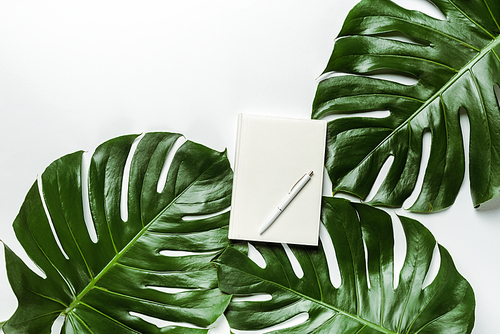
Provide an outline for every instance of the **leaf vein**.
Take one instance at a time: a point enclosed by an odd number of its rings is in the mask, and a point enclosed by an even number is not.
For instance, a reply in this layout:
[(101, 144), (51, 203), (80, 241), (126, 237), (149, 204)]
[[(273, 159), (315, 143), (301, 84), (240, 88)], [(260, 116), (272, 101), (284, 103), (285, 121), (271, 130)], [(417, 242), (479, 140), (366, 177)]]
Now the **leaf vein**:
[[(88, 325), (76, 312), (72, 311), (71, 314), (74, 317), (84, 326), (92, 333), (94, 333), (94, 332)], [(71, 317), (69, 318), (72, 324), (73, 324), (73, 321)]]
[(487, 0), (483, 0), (486, 6), (487, 7), (490, 14), (490, 15), (494, 21), (498, 29), (500, 30), (500, 27), (497, 20), (493, 14)]
[(104, 313), (93, 307), (83, 302), (80, 302), (80, 304), (99, 314), (104, 317), (110, 320), (120, 326), (134, 333), (141, 334), (141, 333), (133, 329), (128, 326)]
[(412, 265), (413, 265), (413, 269), (411, 279), (409, 283), (409, 291), (405, 299), (404, 307), (403, 308), (399, 321), (398, 328), (397, 332), (399, 333), (400, 332), (404, 316), (406, 312), (414, 286), (414, 282), (416, 277), (416, 268), (415, 263), (419, 263), (421, 243), (419, 241), (421, 236), (417, 236), (416, 239), (417, 247), (416, 252), (417, 256)]
[[(396, 133), (406, 126), (432, 102), (437, 98), (461, 77), (466, 72), (475, 64), (481, 59), (497, 45), (500, 43), (500, 39), (498, 39), (489, 44), (481, 53), (477, 55), (466, 65), (453, 77), (449, 81), (449, 82), (440, 89), (432, 96), (423, 103), (408, 119), (403, 122), (390, 134), (386, 137), (373, 149), (353, 168), (349, 174), (353, 172), (357, 168), (365, 162), (376, 151), (382, 146)], [(371, 93), (366, 95), (372, 95)]]
[(390, 57), (406, 59), (412, 59), (419, 60), (433, 64), (443, 67), (454, 72), (458, 72), (458, 70), (452, 67), (442, 63), (429, 59), (416, 56), (401, 55), (395, 54), (372, 54), (368, 53), (366, 54), (347, 55), (340, 57), (339, 57), (335, 59), (346, 58), (353, 58), (353, 57), (357, 58), (360, 56), (364, 56), (368, 55), (374, 57)]
[(313, 334), (317, 332), (323, 328), (325, 327), (336, 319), (340, 314), (341, 313), (336, 313), (336, 314), (331, 317), (331, 318), (324, 322), (319, 326), (314, 329), (310, 334)]
[(72, 229), (68, 221), (64, 210), (62, 204), (62, 198), (59, 186), (61, 184), (59, 174), (59, 170), (57, 170), (57, 182), (58, 184), (57, 191), (59, 199), (58, 203), (60, 208), (63, 213), (64, 220), (70, 234), (74, 243), (77, 248), (82, 259), (83, 260), (90, 277), (93, 279), (93, 275), (91, 270), (85, 257), (81, 249), (79, 244), (76, 239)]
[(384, 17), (393, 19), (404, 22), (405, 23), (409, 25), (414, 25), (431, 31), (435, 33), (449, 38), (456, 41), (465, 46), (479, 52), (481, 50), (458, 38), (449, 34), (444, 33), (429, 26), (412, 21), (407, 20), (396, 16), (384, 15), (366, 15), (365, 18), (368, 17)]
[(101, 271), (74, 300), (69, 307), (70, 309), (75, 307), (81, 301), (88, 291), (92, 290), (96, 285), (97, 281), (114, 265), (117, 263), (117, 262), (127, 251), (150, 227), (154, 223), (176, 202), (178, 198), (179, 198), (185, 193), (213, 166), (221, 159), (216, 159), (218, 160), (213, 162), (199, 175), (178, 195), (155, 216), (147, 225), (143, 227), (131, 241), (117, 254), (113, 257), (110, 261)]
[(314, 270), (314, 273), (316, 281), (317, 282), (320, 293), (320, 300), (323, 301), (323, 293), (321, 285), (318, 274), (315, 263), (313, 261), (309, 252), (307, 252), (307, 254), (309, 258), (311, 263)]
[(494, 36), (486, 29), (482, 26), (480, 25), (470, 17), (461, 9), (455, 4), (453, 0), (448, 0), (457, 10), (458, 11), (471, 22), (479, 28), (485, 32), (493, 39), (495, 39), (495, 36)]
[(263, 281), (277, 286), (288, 291), (289, 293), (298, 295), (300, 297), (311, 302), (316, 303), (325, 308), (330, 309), (338, 313), (354, 320), (364, 325), (368, 325), (369, 327), (377, 330), (383, 333), (388, 334), (399, 334), (397, 333), (373, 323), (358, 316), (350, 314), (332, 305), (330, 305), (306, 295), (303, 294), (297, 291), (272, 281), (267, 280), (259, 276), (255, 275), (251, 273), (245, 272), (238, 268), (231, 267), (232, 269), (259, 279)]
[(208, 270), (199, 270), (179, 271), (164, 271), (147, 269), (129, 266), (125, 265), (121, 263), (116, 263), (115, 265), (126, 268), (132, 270), (147, 273), (159, 274), (160, 273), (166, 275), (177, 275), (183, 273), (191, 273), (204, 272)]

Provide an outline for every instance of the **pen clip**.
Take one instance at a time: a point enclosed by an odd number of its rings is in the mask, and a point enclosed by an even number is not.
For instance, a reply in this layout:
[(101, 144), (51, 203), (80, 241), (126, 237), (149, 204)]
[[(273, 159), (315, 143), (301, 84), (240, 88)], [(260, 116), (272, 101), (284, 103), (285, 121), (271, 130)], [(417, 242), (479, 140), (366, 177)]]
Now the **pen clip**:
[(306, 175), (312, 176), (313, 175), (313, 171), (309, 171), (311, 172), (307, 172), (302, 175), (295, 183), (291, 188), (288, 193), (289, 194), (290, 194), (297, 184), (305, 177), (306, 177)]

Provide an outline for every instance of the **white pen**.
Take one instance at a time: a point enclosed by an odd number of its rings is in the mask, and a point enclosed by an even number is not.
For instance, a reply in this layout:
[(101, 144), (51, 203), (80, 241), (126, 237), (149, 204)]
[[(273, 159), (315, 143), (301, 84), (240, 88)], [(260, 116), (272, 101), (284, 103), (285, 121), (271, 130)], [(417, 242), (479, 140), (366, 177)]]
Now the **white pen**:
[(285, 209), (289, 204), (302, 189), (308, 182), (313, 174), (312, 170), (302, 176), (291, 188), (283, 202), (279, 205), (271, 216), (265, 224), (263, 224), (258, 233), (261, 234), (268, 229)]

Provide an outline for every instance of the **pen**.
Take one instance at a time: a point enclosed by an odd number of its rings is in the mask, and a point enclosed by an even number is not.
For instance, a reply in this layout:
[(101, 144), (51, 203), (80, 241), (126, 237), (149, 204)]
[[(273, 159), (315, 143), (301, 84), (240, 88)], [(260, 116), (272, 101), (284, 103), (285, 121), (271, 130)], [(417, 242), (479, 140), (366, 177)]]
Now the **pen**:
[(283, 202), (279, 205), (271, 216), (265, 224), (263, 224), (258, 233), (261, 234), (268, 229), (285, 209), (289, 204), (302, 189), (308, 182), (313, 174), (312, 170), (303, 175), (291, 188)]

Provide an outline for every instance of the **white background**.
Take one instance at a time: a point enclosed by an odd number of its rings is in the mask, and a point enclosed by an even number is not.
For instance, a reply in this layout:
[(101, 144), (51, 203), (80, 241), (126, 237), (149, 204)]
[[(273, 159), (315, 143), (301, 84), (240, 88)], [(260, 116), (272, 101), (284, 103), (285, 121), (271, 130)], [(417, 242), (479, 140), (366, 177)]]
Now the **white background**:
[[(357, 1), (353, 0), (265, 1), (256, 0), (112, 1), (17, 1), (2, 1), (0, 19), (0, 238), (21, 256), (25, 257), (14, 236), (11, 225), (29, 188), (38, 175), (55, 159), (80, 149), (91, 150), (106, 140), (119, 135), (152, 131), (170, 131), (183, 133), (187, 138), (219, 150), (228, 149), (229, 157), (233, 162), (237, 114), (243, 112), (305, 118), (309, 118), (318, 77), (327, 63), (335, 38), (348, 11)], [(450, 210), (430, 215), (413, 215), (430, 229), (438, 241), (450, 251), (460, 272), (474, 287), (477, 302), (475, 334), (494, 333), (500, 308), (499, 273), (500, 199), (477, 210), (472, 208), (467, 177), (456, 203)], [(7, 320), (15, 310), (17, 303), (7, 280), (2, 248), (0, 252), (0, 320)], [(404, 0), (407, 5), (432, 11), (426, 0)], [(396, 257), (400, 263), (404, 256), (404, 246), (399, 238)], [(227, 326), (222, 319), (213, 333), (228, 333)]]

